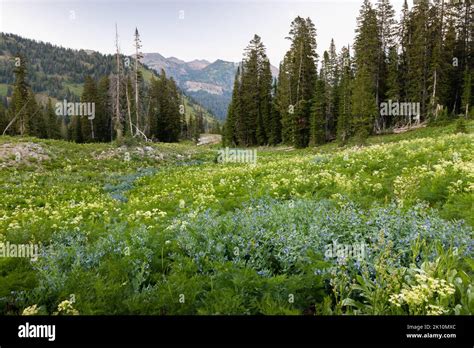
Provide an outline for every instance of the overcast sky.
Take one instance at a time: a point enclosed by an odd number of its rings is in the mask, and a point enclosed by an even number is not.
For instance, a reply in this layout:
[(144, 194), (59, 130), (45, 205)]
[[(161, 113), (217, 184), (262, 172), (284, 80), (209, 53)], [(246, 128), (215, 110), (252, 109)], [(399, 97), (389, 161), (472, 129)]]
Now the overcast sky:
[[(0, 0), (0, 31), (17, 34), (24, 37), (48, 42), (70, 48), (95, 50), (104, 53), (114, 53), (115, 22), (118, 26), (120, 43), (123, 54), (133, 54), (133, 35), (135, 27), (140, 31), (143, 47), (142, 52), (157, 52), (167, 57), (173, 56), (188, 61), (195, 59), (241, 61), (243, 50), (255, 33), (261, 36), (272, 64), (277, 66), (289, 47), (289, 41), (284, 38), (288, 35), (291, 20), (298, 15), (311, 18), (316, 25), (318, 49), (319, 55), (328, 48), (331, 38), (334, 38), (338, 52), (342, 46), (353, 42), (356, 19), (363, 0), (315, 0), (299, 1), (277, 0), (183, 0), (179, 1), (145, 0), (130, 1), (118, 0), (90, 0), (74, 1), (64, 0), (46, 1)], [(397, 20), (403, 0), (391, 0), (397, 12)], [(410, 7), (413, 1), (409, 0)]]

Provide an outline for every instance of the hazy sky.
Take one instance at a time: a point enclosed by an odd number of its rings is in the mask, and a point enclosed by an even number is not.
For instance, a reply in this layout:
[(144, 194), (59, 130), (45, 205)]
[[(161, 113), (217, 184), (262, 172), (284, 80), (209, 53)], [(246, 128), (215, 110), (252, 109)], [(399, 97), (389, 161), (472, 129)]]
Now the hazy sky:
[[(246, 46), (255, 33), (261, 36), (272, 64), (277, 66), (289, 47), (289, 41), (284, 38), (288, 35), (291, 20), (298, 15), (311, 18), (316, 25), (318, 49), (319, 55), (328, 48), (331, 38), (334, 38), (338, 52), (342, 46), (353, 42), (356, 19), (363, 0), (315, 0), (299, 1), (277, 0), (184, 0), (179, 1), (145, 0), (132, 1), (116, 0), (85, 0), (79, 1), (51, 0), (0, 0), (0, 31), (17, 34), (27, 38), (39, 40), (70, 48), (95, 50), (104, 53), (114, 53), (115, 22), (118, 26), (120, 44), (123, 54), (133, 54), (133, 35), (135, 27), (140, 31), (143, 47), (142, 52), (158, 52), (166, 57), (174, 56), (187, 61), (197, 59), (239, 61)], [(392, 0), (398, 16), (403, 0)]]

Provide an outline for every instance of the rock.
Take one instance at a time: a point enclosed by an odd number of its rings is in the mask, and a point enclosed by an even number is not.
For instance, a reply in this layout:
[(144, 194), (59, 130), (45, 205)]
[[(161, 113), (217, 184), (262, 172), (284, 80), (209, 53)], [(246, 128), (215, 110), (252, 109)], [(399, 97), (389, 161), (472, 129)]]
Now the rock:
[(5, 167), (14, 166), (19, 164), (23, 164), (30, 165), (50, 159), (49, 155), (45, 149), (39, 144), (34, 143), (30, 142), (24, 143), (7, 143), (0, 145), (0, 157), (1, 167)]

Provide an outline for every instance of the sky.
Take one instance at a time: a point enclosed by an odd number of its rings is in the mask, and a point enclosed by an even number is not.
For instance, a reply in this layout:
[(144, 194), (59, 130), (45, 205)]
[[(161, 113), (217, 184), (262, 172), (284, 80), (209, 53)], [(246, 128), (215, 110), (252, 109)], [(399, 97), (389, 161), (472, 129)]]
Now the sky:
[[(267, 49), (267, 54), (273, 66), (278, 66), (290, 44), (287, 38), (291, 21), (297, 16), (310, 17), (316, 25), (318, 50), (320, 56), (329, 46), (332, 37), (335, 41), (337, 50), (353, 42), (356, 21), (363, 0), (310, 0), (300, 1), (278, 0), (183, 0), (174, 1), (156, 0), (81, 0), (0, 0), (0, 31), (75, 49), (89, 49), (105, 53), (115, 53), (115, 22), (118, 27), (120, 47), (123, 53), (128, 55), (134, 53), (133, 44), (133, 34), (137, 26), (142, 42), (142, 52), (149, 53), (156, 52), (168, 57), (173, 56), (186, 61), (197, 59), (205, 59), (212, 62), (218, 59), (237, 62), (241, 60), (244, 49), (255, 34), (259, 35)], [(392, 0), (398, 16), (403, 0)]]

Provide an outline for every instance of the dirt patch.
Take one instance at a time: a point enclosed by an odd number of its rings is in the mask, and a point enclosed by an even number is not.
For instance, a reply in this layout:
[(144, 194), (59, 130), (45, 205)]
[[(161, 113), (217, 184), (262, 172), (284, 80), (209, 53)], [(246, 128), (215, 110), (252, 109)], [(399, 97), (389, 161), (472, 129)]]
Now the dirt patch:
[(132, 147), (120, 146), (122, 147), (107, 150), (93, 155), (98, 160), (106, 160), (116, 158), (127, 160), (127, 158), (131, 158), (133, 156), (143, 157), (147, 157), (159, 161), (164, 160), (165, 158), (164, 154), (150, 146), (144, 146), (142, 147), (138, 146)]
[(201, 134), (199, 141), (197, 145), (199, 146), (204, 145), (208, 145), (217, 144), (221, 142), (222, 140), (222, 135), (218, 134)]
[(6, 143), (0, 145), (0, 167), (2, 168), (14, 166), (18, 166), (20, 164), (30, 165), (34, 165), (46, 160), (50, 159), (48, 152), (39, 144), (34, 143), (30, 142), (24, 143)]

